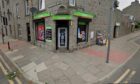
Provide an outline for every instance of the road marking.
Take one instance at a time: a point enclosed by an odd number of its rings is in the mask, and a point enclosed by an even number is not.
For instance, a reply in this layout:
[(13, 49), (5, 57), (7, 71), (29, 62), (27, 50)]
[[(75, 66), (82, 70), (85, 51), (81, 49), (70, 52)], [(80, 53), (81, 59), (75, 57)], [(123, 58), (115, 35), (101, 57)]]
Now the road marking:
[(30, 49), (34, 49), (38, 47), (35, 46), (31, 46)]
[[(12, 71), (10, 67), (9, 66), (2, 57), (1, 55), (0, 58), (4, 63), (5, 65), (8, 69), (8, 70)], [(3, 69), (6, 76), (8, 73), (7, 72), (1, 63), (0, 61), (0, 65)], [(18, 84), (22, 84), (20, 80), (18, 79), (20, 78), (16, 79), (16, 81)], [(9, 84), (13, 84), (15, 83), (11, 80), (7, 80), (9, 81)]]
[(20, 56), (13, 57), (12, 60), (13, 61), (14, 61), (24, 58), (24, 56), (22, 55), (18, 55)]
[(136, 71), (132, 71), (130, 75), (128, 77), (124, 83), (128, 83), (128, 82), (136, 73)]
[(129, 74), (130, 70), (131, 69), (127, 69), (124, 73), (125, 74), (121, 75), (119, 79), (114, 82), (114, 84), (118, 84), (119, 83)]
[[(6, 69), (4, 67), (0, 61), (0, 67), (2, 70), (5, 76), (6, 75), (8, 74), (8, 73)], [(8, 79), (9, 84), (14, 84), (14, 82), (13, 81)]]
[(20, 78), (15, 77), (15, 81), (16, 80), (18, 84), (22, 84), (22, 82), (18, 79)]

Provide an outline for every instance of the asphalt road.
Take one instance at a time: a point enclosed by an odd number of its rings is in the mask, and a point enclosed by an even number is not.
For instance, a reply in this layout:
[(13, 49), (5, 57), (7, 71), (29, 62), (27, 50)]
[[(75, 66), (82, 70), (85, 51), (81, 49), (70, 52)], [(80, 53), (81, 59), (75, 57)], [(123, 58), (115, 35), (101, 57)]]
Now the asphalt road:
[(104, 83), (112, 83), (110, 84), (114, 83), (119, 84), (117, 83), (122, 84), (140, 84), (140, 49), (133, 57), (133, 58), (129, 60), (126, 64), (115, 73), (110, 77), (107, 79), (102, 82)]
[(8, 84), (8, 81), (6, 77), (2, 71), (1, 67), (0, 69), (0, 83), (3, 84)]

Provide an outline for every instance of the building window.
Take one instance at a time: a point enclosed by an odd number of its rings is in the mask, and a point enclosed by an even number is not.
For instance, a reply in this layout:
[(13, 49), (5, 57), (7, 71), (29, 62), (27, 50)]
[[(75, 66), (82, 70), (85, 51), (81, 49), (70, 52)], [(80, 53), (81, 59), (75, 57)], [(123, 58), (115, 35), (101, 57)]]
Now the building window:
[(17, 2), (16, 7), (16, 17), (19, 18), (19, 13), (18, 15), (19, 9), (19, 4)]
[(5, 4), (4, 6), (4, 1), (2, 0), (2, 6), (4, 9)]
[(6, 0), (7, 4), (7, 5), (11, 2), (9, 0)]
[(40, 41), (45, 41), (45, 26), (44, 22), (37, 22), (36, 25), (37, 36), (37, 40)]
[(10, 33), (11, 35), (12, 33), (12, 29), (11, 25), (9, 25)]
[(79, 26), (78, 29), (78, 35), (77, 39), (78, 43), (83, 42), (87, 41), (86, 40), (87, 35), (86, 37), (87, 30), (86, 32), (86, 26), (82, 25), (84, 26)]
[(45, 8), (45, 0), (39, 0), (39, 10), (44, 10)]
[(25, 0), (25, 14), (28, 15), (30, 14), (30, 11), (29, 0)]
[(69, 5), (71, 6), (75, 6), (75, 0), (69, 0)]
[(7, 13), (9, 21), (11, 19), (10, 14), (10, 10), (8, 8)]
[(89, 22), (84, 20), (85, 19), (79, 19), (78, 22), (77, 35), (77, 43), (83, 42), (87, 42), (88, 40), (88, 34)]

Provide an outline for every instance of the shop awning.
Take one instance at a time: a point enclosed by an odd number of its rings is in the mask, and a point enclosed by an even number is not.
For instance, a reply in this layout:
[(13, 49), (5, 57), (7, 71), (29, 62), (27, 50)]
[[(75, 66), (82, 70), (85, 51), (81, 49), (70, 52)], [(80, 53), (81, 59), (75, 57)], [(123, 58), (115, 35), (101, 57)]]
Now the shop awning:
[(34, 15), (33, 17), (34, 21), (36, 19), (41, 19), (42, 18), (51, 16), (51, 14), (49, 12), (45, 11), (46, 12), (41, 12)]
[(93, 18), (97, 15), (89, 13), (82, 11), (74, 11), (73, 15), (76, 16), (84, 18), (92, 19)]
[(70, 15), (53, 15), (52, 18), (54, 20), (72, 20), (72, 16)]

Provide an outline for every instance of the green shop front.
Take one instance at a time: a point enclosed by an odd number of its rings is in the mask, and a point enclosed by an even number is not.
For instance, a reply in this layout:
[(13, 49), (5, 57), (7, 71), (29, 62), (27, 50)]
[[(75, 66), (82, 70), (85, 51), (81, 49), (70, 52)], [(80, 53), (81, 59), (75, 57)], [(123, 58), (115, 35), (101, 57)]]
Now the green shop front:
[(91, 26), (90, 23), (91, 23), (93, 18), (94, 18), (94, 14), (90, 14), (85, 12), (77, 11), (73, 11), (72, 13), (68, 14), (63, 13), (59, 14), (52, 14), (48, 12), (45, 12), (39, 13), (35, 15), (34, 16), (35, 31), (36, 43), (38, 46), (42, 46), (51, 50), (71, 51), (79, 48), (79, 47), (81, 48), (89, 45), (89, 26)]

